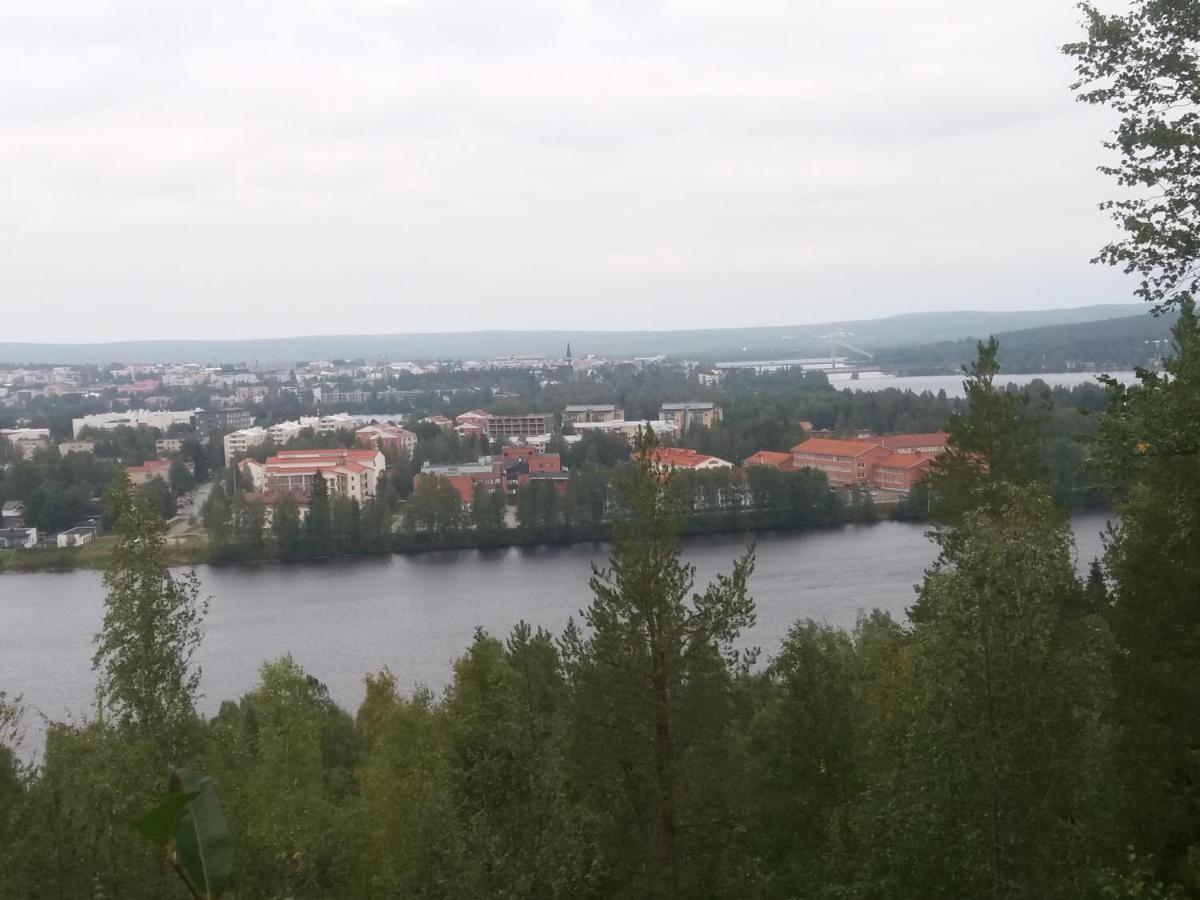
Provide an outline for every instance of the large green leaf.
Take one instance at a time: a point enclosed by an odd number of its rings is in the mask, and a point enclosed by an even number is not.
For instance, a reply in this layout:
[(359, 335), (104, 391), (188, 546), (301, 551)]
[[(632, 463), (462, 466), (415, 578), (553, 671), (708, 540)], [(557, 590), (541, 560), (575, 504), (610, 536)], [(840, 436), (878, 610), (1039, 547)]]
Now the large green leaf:
[(175, 769), (172, 778), (172, 789), (193, 796), (176, 822), (174, 838), (180, 866), (194, 886), (207, 898), (216, 898), (226, 889), (232, 880), (233, 854), (232, 836), (211, 778), (197, 774), (185, 769)]
[(166, 847), (173, 837), (177, 821), (191, 800), (197, 796), (197, 792), (177, 792), (168, 795), (159, 805), (146, 813), (133, 823), (133, 828), (160, 847)]

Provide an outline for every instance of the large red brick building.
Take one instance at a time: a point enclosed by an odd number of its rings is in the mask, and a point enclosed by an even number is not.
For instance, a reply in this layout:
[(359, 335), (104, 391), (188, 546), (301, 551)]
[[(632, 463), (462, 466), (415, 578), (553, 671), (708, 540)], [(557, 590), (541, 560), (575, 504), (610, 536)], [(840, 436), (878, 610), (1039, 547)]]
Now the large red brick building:
[(813, 437), (791, 448), (792, 465), (795, 469), (812, 468), (824, 472), (831, 486), (848, 488), (862, 487), (906, 493), (929, 472), (932, 461), (946, 449), (947, 435), (944, 431), (920, 434), (897, 434), (853, 440)]

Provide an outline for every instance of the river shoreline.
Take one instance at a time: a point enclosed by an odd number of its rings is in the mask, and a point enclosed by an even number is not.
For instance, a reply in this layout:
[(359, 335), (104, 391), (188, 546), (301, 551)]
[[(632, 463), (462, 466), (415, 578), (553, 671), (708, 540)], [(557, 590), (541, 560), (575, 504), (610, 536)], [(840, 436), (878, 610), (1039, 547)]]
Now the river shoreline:
[[(611, 527), (589, 534), (572, 534), (548, 539), (546, 535), (519, 535), (515, 529), (495, 540), (444, 540), (438, 543), (416, 540), (404, 546), (377, 552), (365, 552), (336, 556), (285, 559), (272, 555), (214, 558), (208, 542), (166, 547), (170, 568), (192, 568), (203, 565), (218, 569), (261, 566), (274, 563), (290, 566), (308, 563), (344, 563), (412, 556), (451, 551), (502, 551), (526, 548), (564, 548), (612, 543)], [(13, 551), (0, 551), (0, 575), (50, 574), (102, 569), (107, 561), (111, 538), (105, 537), (92, 546), (82, 548)], [(893, 521), (932, 527), (930, 519), (903, 518), (884, 514), (871, 521), (848, 521), (799, 526), (721, 527), (716, 522), (700, 523), (702, 527), (684, 528), (683, 536), (689, 539), (743, 535), (752, 541), (760, 536), (800, 536), (805, 534), (834, 532), (849, 525), (872, 526)], [(1111, 507), (1074, 507), (1066, 511), (1069, 516), (1112, 513)], [(402, 535), (409, 540), (420, 535)]]

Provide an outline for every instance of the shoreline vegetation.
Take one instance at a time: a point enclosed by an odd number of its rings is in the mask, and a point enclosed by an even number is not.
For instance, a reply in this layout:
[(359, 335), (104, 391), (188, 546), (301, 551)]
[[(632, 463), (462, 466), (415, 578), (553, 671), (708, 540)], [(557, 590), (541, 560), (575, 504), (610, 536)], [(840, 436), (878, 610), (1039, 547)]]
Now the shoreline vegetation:
[[(243, 549), (236, 553), (214, 554), (212, 542), (205, 540), (165, 546), (164, 555), (169, 568), (183, 568), (199, 566), (228, 567), (244, 564), (273, 562), (296, 563), (332, 560), (344, 561), (391, 556), (404, 556), (443, 551), (508, 549), (512, 548), (569, 546), (581, 544), (612, 543), (613, 537), (612, 522), (596, 529), (575, 529), (555, 535), (531, 534), (515, 527), (499, 534), (481, 535), (469, 529), (448, 537), (421, 532), (414, 534), (396, 533), (394, 545), (390, 548), (320, 556), (282, 557), (271, 547), (254, 554)], [(899, 503), (875, 507), (871, 516), (808, 524), (759, 524), (740, 522), (695, 522), (683, 527), (681, 533), (684, 538), (723, 535), (795, 534), (833, 531), (849, 525), (870, 525), (892, 522), (932, 524), (930, 517), (898, 511)], [(115, 536), (105, 536), (83, 547), (26, 551), (0, 550), (0, 576), (7, 574), (59, 573), (84, 569), (101, 570), (107, 565), (116, 541)], [(1112, 511), (1111, 504), (1070, 507), (1067, 513)]]
[[(309, 562), (323, 560), (349, 560), (396, 555), (400, 556), (450, 550), (487, 550), (542, 546), (563, 546), (592, 543), (610, 543), (613, 539), (612, 522), (596, 529), (573, 529), (552, 535), (513, 528), (500, 533), (481, 535), (468, 529), (448, 535), (436, 535), (428, 532), (396, 533), (393, 547), (336, 554), (282, 557), (273, 548), (265, 547), (256, 554), (245, 548), (226, 548), (229, 552), (217, 554), (211, 541), (204, 540), (164, 547), (168, 567), (174, 568), (207, 565), (218, 567), (249, 563), (276, 562)], [(116, 539), (106, 535), (85, 547), (31, 550), (0, 550), (0, 575), (71, 571), (81, 569), (102, 570), (107, 564)], [(724, 528), (720, 523), (695, 523), (681, 531), (684, 537), (730, 534), (762, 534), (825, 531), (853, 524), (868, 525), (888, 521), (927, 521), (909, 516), (878, 514), (871, 518), (844, 519), (815, 524), (781, 525), (733, 523)]]

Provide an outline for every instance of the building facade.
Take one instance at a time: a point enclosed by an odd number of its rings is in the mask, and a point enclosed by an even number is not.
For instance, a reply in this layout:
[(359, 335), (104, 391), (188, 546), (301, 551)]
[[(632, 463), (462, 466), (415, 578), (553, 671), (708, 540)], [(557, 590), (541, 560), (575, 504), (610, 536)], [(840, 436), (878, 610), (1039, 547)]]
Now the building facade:
[(599, 422), (620, 421), (624, 419), (624, 409), (612, 404), (593, 404), (589, 405), (570, 405), (565, 407), (563, 414), (563, 424), (573, 424), (581, 422)]
[(236, 458), (265, 443), (268, 439), (269, 435), (267, 430), (261, 427), (250, 427), (228, 433), (223, 438), (224, 458), (227, 464), (232, 463)]
[(343, 496), (364, 503), (376, 496), (379, 477), (386, 471), (386, 462), (382, 453), (376, 449), (350, 449), (282, 450), (261, 464), (261, 473), (256, 477), (256, 469), (260, 464), (249, 461), (243, 464), (253, 482), (261, 483), (262, 490), (277, 494), (288, 493), (305, 497), (310, 496), (315, 478), (319, 475), (325, 480), (330, 496)]
[(812, 438), (792, 448), (793, 464), (796, 469), (811, 468), (824, 472), (831, 486), (851, 488), (870, 485), (875, 463), (880, 459), (888, 456), (892, 453), (877, 442), (819, 438)]
[(722, 411), (720, 407), (710, 402), (687, 402), (683, 403), (664, 403), (660, 409), (659, 419), (671, 422), (675, 425), (677, 432), (682, 432), (695, 427), (709, 428), (722, 419)]
[(155, 479), (159, 479), (168, 482), (171, 465), (171, 461), (163, 459), (151, 459), (140, 465), (136, 466), (126, 467), (125, 472), (130, 484), (136, 487)]
[(356, 431), (356, 441), (359, 446), (389, 451), (411, 458), (417, 442), (417, 435), (399, 426), (386, 423), (364, 426)]
[(165, 432), (173, 425), (191, 426), (204, 411), (157, 411), (141, 409), (118, 413), (103, 413), (84, 416), (72, 420), (72, 436), (77, 439), (85, 428), (100, 430), (114, 430), (120, 427), (143, 428), (156, 428)]

